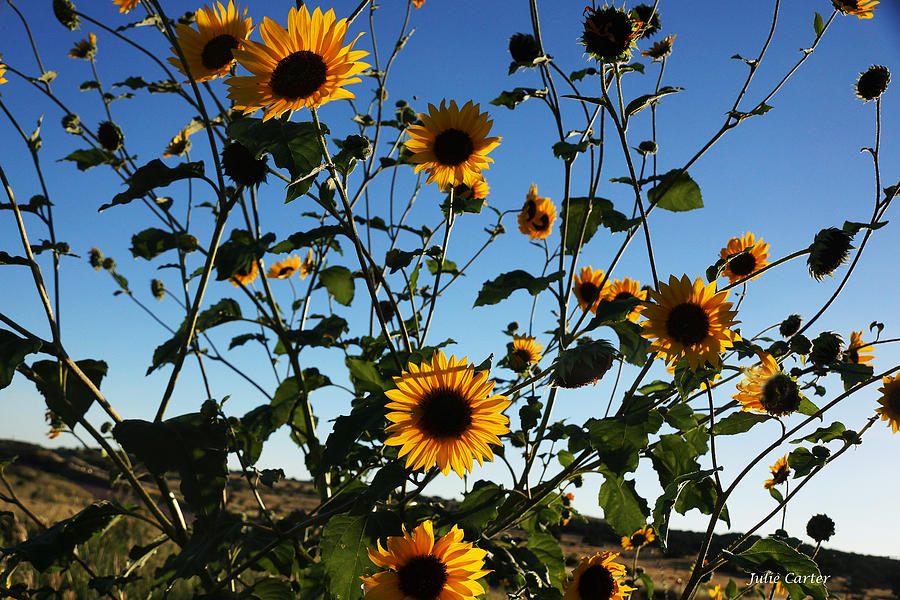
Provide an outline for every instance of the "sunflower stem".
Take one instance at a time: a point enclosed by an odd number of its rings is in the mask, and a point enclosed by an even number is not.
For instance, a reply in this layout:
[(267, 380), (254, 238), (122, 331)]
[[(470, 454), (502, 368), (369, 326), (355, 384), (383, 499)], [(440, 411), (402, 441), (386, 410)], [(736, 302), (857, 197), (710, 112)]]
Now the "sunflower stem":
[(422, 334), (420, 344), (424, 345), (430, 328), (436, 304), (441, 276), (443, 272), (443, 266), (447, 252), (451, 231), (455, 221), (454, 204), (454, 195), (455, 185), (451, 182), (449, 194), (448, 212), (442, 246), (441, 245), (440, 259), (437, 266), (432, 294), (428, 313)]

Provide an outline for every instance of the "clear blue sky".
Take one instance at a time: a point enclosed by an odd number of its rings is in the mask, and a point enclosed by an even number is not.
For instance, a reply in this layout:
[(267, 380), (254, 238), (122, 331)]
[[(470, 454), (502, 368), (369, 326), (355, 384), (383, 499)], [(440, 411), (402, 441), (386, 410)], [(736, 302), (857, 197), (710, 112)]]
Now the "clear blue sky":
[[(858, 149), (874, 144), (874, 104), (857, 101), (851, 85), (871, 63), (900, 68), (900, 6), (884, 0), (871, 21), (838, 16), (814, 55), (771, 102), (775, 109), (727, 134), (690, 172), (703, 191), (705, 209), (683, 214), (655, 212), (651, 224), (659, 274), (700, 276), (729, 238), (751, 230), (770, 244), (776, 258), (807, 246), (820, 228), (869, 219), (874, 191), (871, 159)], [(82, 145), (59, 128), (60, 110), (9, 72), (1, 97), (27, 131), (44, 114), (42, 157), (61, 238), (83, 259), (63, 259), (63, 340), (74, 358), (105, 358), (111, 370), (101, 389), (125, 418), (152, 418), (171, 367), (144, 377), (153, 349), (169, 335), (124, 297), (113, 298), (114, 284), (104, 273), (95, 273), (84, 259), (92, 245), (115, 257), (136, 294), (174, 328), (182, 321), (181, 309), (169, 300), (157, 304), (149, 294), (149, 279), (158, 276), (174, 287), (170, 272), (155, 269), (166, 260), (131, 259), (128, 250), (133, 233), (156, 224), (139, 204), (97, 212), (122, 186), (105, 166), (80, 174), (72, 163), (54, 162)], [(530, 27), (526, 1), (430, 0), (412, 15), (415, 32), (394, 67), (388, 86), (391, 101), (404, 98), (420, 111), (444, 98), (480, 102), (495, 120), (492, 134), (504, 137), (488, 175), (491, 205), (501, 210), (520, 209), (530, 182), (558, 203), (562, 193), (562, 165), (549, 150), (556, 140), (549, 111), (532, 99), (512, 111), (487, 104), (504, 89), (541, 86), (535, 70), (507, 77), (507, 38)], [(680, 166), (719, 128), (746, 74), (746, 66), (730, 55), (755, 56), (765, 38), (773, 3), (721, 2), (717, 6), (684, 10), (683, 3), (661, 1), (662, 35), (677, 33), (663, 84), (686, 88), (659, 104), (660, 171)], [(809, 515), (826, 512), (838, 523), (832, 547), (874, 554), (899, 554), (889, 530), (900, 485), (889, 462), (897, 458), (900, 439), (879, 422), (860, 447), (848, 453), (805, 488), (788, 510), (788, 530), (800, 537)], [(501, 306), (471, 308), (481, 283), (515, 267), (538, 272), (544, 253), (526, 243), (511, 214), (504, 221), (508, 231), (444, 298), (431, 342), (453, 337), (452, 352), (479, 362), (492, 352), (499, 357), (508, 339), (499, 334), (508, 321), (527, 322), (532, 298), (519, 292)], [(64, 56), (73, 43), (94, 30), (99, 36), (98, 71), (105, 86), (140, 73), (149, 81), (165, 77), (156, 66), (89, 24), (70, 34), (53, 19), (47, 2), (20, 3), (32, 26), (47, 68), (60, 72), (52, 87), (91, 125), (104, 119), (95, 91), (78, 92), (77, 85), (92, 77), (88, 63)], [(850, 285), (812, 331), (832, 329), (846, 337), (877, 319), (888, 324), (883, 335), (897, 338), (896, 225), (892, 223), (874, 235)], [(745, 332), (755, 332), (793, 312), (811, 316), (837, 286), (837, 278), (816, 283), (797, 260), (752, 283), (739, 315)], [(113, 117), (125, 130), (127, 146), (140, 163), (160, 157), (163, 147), (195, 114), (175, 97), (137, 92), (138, 98), (113, 102)], [(813, 39), (813, 13), (831, 14), (828, 0), (783, 2), (779, 28), (742, 108), (749, 108), (778, 81)], [(566, 72), (589, 67), (578, 43), (583, 2), (542, 1), (540, 5), (545, 47)], [(19, 377), (0, 394), (1, 436), (46, 443), (43, 402), (31, 383)], [(4, 266), (0, 310), (39, 334), (50, 337), (27, 271)], [(39, 191), (27, 154), (7, 120), (0, 118), (0, 160), (21, 203)], [(730, 505), (735, 531), (749, 526), (773, 505), (762, 484), (778, 452), (752, 472)], [(264, 228), (282, 236), (311, 225), (299, 213), (311, 208), (301, 200), (286, 206), (278, 183), (263, 189)], [(603, 413), (611, 390), (611, 376), (595, 387), (560, 395), (554, 417), (580, 422)], [(37, 71), (24, 34), (9, 6), (0, 4), (3, 60), (32, 75)], [(886, 184), (898, 179), (897, 74), (883, 101), (882, 162)], [(778, 435), (771, 424), (751, 436), (717, 441), (726, 481), (740, 470), (743, 458)], [(479, 245), (493, 218), (486, 214), (461, 218), (451, 240), (449, 258), (462, 265)], [(213, 376), (214, 396), (232, 395), (227, 409), (238, 416), (262, 401), (253, 388), (222, 369)], [(289, 475), (303, 477), (302, 456), (282, 432), (272, 437), (259, 465), (283, 467)], [(195, 411), (204, 398), (195, 363), (188, 361), (168, 415)], [(858, 429), (877, 406), (874, 385), (826, 417)], [(405, 3), (385, 1), (376, 14), (377, 40), (383, 58), (394, 43)], [(349, 395), (333, 387), (312, 395), (323, 436), (333, 418), (349, 409)], [(634, 240), (615, 274), (650, 281), (642, 240)], [(273, 390), (275, 381), (264, 360), (248, 346), (228, 355)], [(587, 246), (582, 263), (605, 269), (619, 242), (600, 235)], [(410, 222), (439, 223), (438, 193), (432, 185), (421, 193)], [(342, 358), (336, 351), (304, 352), (304, 363), (341, 380)], [(79, 9), (107, 23), (127, 23), (107, 0), (81, 0)], [(253, 2), (249, 10), (256, 24), (266, 15), (284, 24), (291, 2)], [(348, 132), (349, 105), (334, 102), (321, 109), (321, 118), (336, 132)], [(625, 95), (632, 98), (653, 88), (659, 67), (644, 59), (648, 75), (628, 77)], [(587, 514), (597, 514), (598, 475), (576, 492), (575, 506)], [(627, 212), (631, 193), (626, 186), (603, 183), (597, 192)], [(0, 250), (16, 253), (18, 238), (9, 212), (0, 219)], [(365, 289), (360, 283), (353, 308), (336, 307), (337, 314), (365, 321)], [(638, 491), (652, 500), (658, 492), (655, 475), (643, 467), (638, 473)], [(154, 30), (145, 27), (133, 34), (164, 57), (169, 51)], [(900, 362), (897, 348), (878, 346), (876, 373)], [(611, 142), (604, 178), (626, 175), (624, 164)], [(634, 145), (649, 136), (649, 112), (635, 119), (629, 132)], [(550, 297), (539, 304), (536, 332), (551, 328)], [(458, 495), (461, 484), (454, 476), (435, 483), (433, 493)], [(373, 211), (385, 211), (386, 181), (371, 188)], [(229, 324), (213, 337), (220, 349), (244, 329)], [(494, 463), (472, 477), (507, 481), (506, 470)], [(674, 528), (703, 528), (705, 516), (674, 517)], [(372, 96), (373, 81), (366, 80), (352, 87), (362, 106)], [(230, 284), (215, 283), (206, 301), (235, 296)], [(398, 178), (397, 198), (412, 190), (415, 178), (405, 169)], [(208, 158), (205, 137), (195, 134), (192, 160)], [(196, 8), (192, 2), (164, 2), (171, 16)], [(165, 191), (184, 206), (188, 185), (181, 183)], [(565, 129), (584, 127), (573, 104)], [(335, 2), (337, 15), (348, 15), (356, 1)], [(584, 172), (578, 172), (573, 195), (585, 195)], [(283, 305), (291, 301), (286, 283), (275, 281)], [(198, 232), (212, 229), (205, 214), (197, 212)], [(582, 82), (585, 95), (600, 95), (596, 82)], [(194, 201), (210, 200), (207, 190), (195, 184)], [(31, 220), (32, 244), (47, 235)], [(727, 385), (716, 396), (724, 404), (735, 391)], [(350, 254), (332, 263), (357, 267)], [(325, 292), (317, 293), (315, 310), (324, 310)], [(830, 396), (840, 390), (839, 380), (829, 377)], [(370, 50), (373, 36), (366, 34), (358, 46)], [(64, 435), (55, 444), (72, 445), (76, 440)], [(626, 367), (625, 382), (637, 371)], [(399, 246), (414, 249), (410, 237)], [(363, 17), (351, 29), (364, 29)]]

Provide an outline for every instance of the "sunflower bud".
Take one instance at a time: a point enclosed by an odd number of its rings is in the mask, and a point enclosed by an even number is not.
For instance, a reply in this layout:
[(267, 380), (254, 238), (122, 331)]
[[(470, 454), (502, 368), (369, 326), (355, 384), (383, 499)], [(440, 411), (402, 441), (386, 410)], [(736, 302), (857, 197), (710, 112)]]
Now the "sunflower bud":
[(812, 345), (809, 339), (803, 335), (794, 335), (789, 342), (789, 346), (791, 351), (798, 354), (805, 355), (810, 352)]
[(810, 248), (810, 254), (807, 261), (810, 273), (816, 280), (820, 280), (825, 276), (830, 274), (847, 260), (851, 246), (852, 237), (841, 229), (833, 228), (822, 229), (817, 233)]
[(531, 63), (541, 55), (540, 49), (535, 39), (532, 35), (523, 33), (516, 33), (510, 38), (509, 45), (509, 52), (515, 62), (520, 63)]
[(784, 337), (790, 337), (797, 333), (802, 322), (802, 317), (797, 314), (792, 314), (781, 322), (779, 329), (780, 334)]
[(638, 151), (644, 156), (649, 155), (655, 155), (658, 150), (658, 146), (656, 142), (651, 140), (645, 140), (640, 143), (638, 147)]
[(825, 446), (821, 445), (816, 445), (812, 447), (811, 451), (814, 456), (819, 459), (826, 459), (831, 455), (831, 451)]
[(80, 118), (75, 114), (70, 113), (64, 116), (61, 121), (61, 125), (67, 133), (78, 135), (84, 132), (80, 126)]
[(53, 12), (60, 23), (65, 27), (71, 31), (76, 30), (80, 28), (80, 19), (76, 13), (76, 8), (71, 0), (53, 0)]
[(165, 297), (166, 291), (164, 283), (158, 279), (152, 279), (151, 282), (151, 292), (153, 296), (156, 300), (161, 301)]
[(590, 8), (586, 11), (587, 15), (581, 40), (586, 49), (596, 60), (604, 62), (619, 62), (627, 59), (629, 51), (635, 39), (639, 37), (643, 30), (641, 22), (635, 20), (627, 13), (615, 7), (606, 7), (599, 9)]
[(360, 135), (349, 135), (343, 142), (343, 150), (349, 152), (352, 157), (361, 160), (366, 160), (372, 153), (372, 146), (370, 140), (364, 136)]
[(811, 517), (806, 526), (806, 531), (809, 536), (818, 543), (829, 540), (831, 536), (835, 534), (835, 522), (825, 514), (819, 514)]
[(812, 349), (809, 355), (810, 361), (817, 366), (825, 366), (839, 359), (843, 342), (841, 336), (833, 332), (822, 332), (812, 343)]
[(124, 136), (120, 128), (114, 123), (110, 121), (104, 121), (99, 126), (97, 132), (98, 139), (102, 148), (110, 152), (116, 152), (121, 148), (124, 141)]
[(196, 250), (199, 246), (199, 240), (194, 236), (190, 234), (182, 234), (179, 239), (179, 249), (186, 252), (191, 252)]
[(98, 271), (102, 268), (103, 264), (103, 255), (101, 251), (96, 247), (92, 247), (89, 252), (89, 263), (94, 269)]
[(583, 479), (582, 475), (575, 475), (577, 476), (573, 477), (571, 481), (576, 488), (581, 488), (583, 484)]
[(661, 29), (661, 23), (658, 11), (654, 11), (652, 6), (645, 4), (641, 4), (636, 6), (630, 11), (630, 15), (633, 20), (641, 22), (643, 25), (641, 31), (641, 39), (648, 38), (656, 34)]
[(389, 321), (393, 318), (394, 314), (394, 308), (392, 303), (388, 300), (379, 301), (379, 309), (385, 321)]
[(510, 322), (507, 326), (507, 332), (511, 333), (517, 331), (519, 327), (519, 325), (517, 322), (513, 321), (514, 322)]
[(114, 270), (116, 266), (116, 262), (112, 257), (108, 257), (102, 260), (102, 267), (107, 270)]
[(890, 81), (890, 72), (887, 67), (879, 65), (873, 65), (861, 74), (855, 86), (856, 95), (861, 100), (867, 102), (871, 100), (879, 98), (886, 90)]
[(777, 373), (768, 379), (763, 387), (760, 403), (768, 414), (779, 416), (787, 415), (796, 411), (800, 404), (802, 398), (800, 394), (798, 385), (794, 379), (783, 373)]
[(222, 163), (225, 173), (236, 183), (248, 187), (252, 187), (266, 181), (267, 157), (256, 159), (251, 153), (249, 149), (239, 142), (232, 142), (222, 151)]
[(553, 378), (554, 385), (570, 389), (578, 388), (599, 381), (612, 365), (616, 353), (614, 348), (604, 340), (593, 341), (589, 340), (584, 341), (580, 340), (577, 346), (563, 353), (557, 364)]

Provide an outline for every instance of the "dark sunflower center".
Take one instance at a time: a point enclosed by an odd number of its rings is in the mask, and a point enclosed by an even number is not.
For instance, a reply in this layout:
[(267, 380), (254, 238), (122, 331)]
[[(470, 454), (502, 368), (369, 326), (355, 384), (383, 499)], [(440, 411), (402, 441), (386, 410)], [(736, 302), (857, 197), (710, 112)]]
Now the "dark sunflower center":
[(593, 565), (586, 570), (581, 575), (578, 586), (578, 592), (581, 600), (609, 600), (614, 595), (616, 588), (616, 583), (611, 573), (604, 567), (600, 565)]
[(887, 405), (895, 415), (900, 415), (900, 387), (896, 387), (889, 393)]
[(276, 273), (278, 277), (282, 277), (291, 275), (295, 270), (292, 266), (282, 266)]
[(523, 365), (527, 364), (531, 362), (531, 354), (528, 350), (524, 349), (518, 349), (513, 352), (514, 362), (519, 365)]
[(448, 577), (445, 564), (433, 555), (419, 556), (412, 559), (398, 571), (399, 587), (404, 596), (408, 596), (420, 600), (434, 600), (443, 589)]
[(756, 259), (751, 253), (747, 252), (736, 257), (730, 261), (729, 265), (732, 272), (736, 275), (743, 277), (753, 273), (756, 268)]
[(859, 354), (858, 350), (855, 348), (848, 351), (847, 354), (850, 361), (850, 362), (854, 363), (858, 363), (859, 361)]
[(591, 304), (599, 297), (599, 289), (593, 282), (583, 282), (580, 287), (580, 294), (584, 302)]
[(454, 128), (450, 128), (437, 135), (435, 139), (433, 151), (440, 164), (450, 166), (456, 166), (464, 162), (471, 156), (474, 151), (474, 144), (469, 134), (463, 131)]
[(635, 296), (629, 292), (625, 291), (617, 293), (613, 299), (614, 300), (620, 300), (632, 298)]
[(523, 210), (528, 219), (529, 220), (533, 219), (536, 215), (536, 204), (533, 200), (528, 200), (523, 208)]
[(280, 60), (272, 73), (270, 80), (270, 87), (275, 94), (284, 98), (295, 99), (305, 98), (313, 94), (325, 83), (327, 74), (327, 67), (320, 55), (304, 50), (295, 52)]
[(222, 34), (211, 39), (204, 47), (201, 54), (201, 61), (204, 67), (210, 70), (217, 70), (229, 64), (234, 59), (232, 51), (238, 47), (238, 40), (229, 34)]
[(686, 302), (678, 305), (672, 309), (666, 322), (666, 328), (670, 337), (685, 346), (691, 346), (699, 343), (709, 335), (710, 322), (708, 316), (702, 307), (697, 304)]
[(635, 533), (631, 538), (632, 545), (637, 546), (642, 546), (646, 543), (646, 539), (645, 535), (640, 533)]
[(432, 438), (458, 438), (469, 429), (472, 422), (472, 409), (470, 403), (457, 390), (441, 389), (436, 389), (427, 394), (421, 402), (421, 412), (420, 427), (425, 434)]
[(532, 222), (532, 226), (535, 230), (542, 231), (547, 230), (550, 225), (549, 217), (547, 214), (543, 214), (537, 219)]
[(783, 373), (777, 373), (768, 379), (763, 386), (762, 396), (759, 402), (769, 415), (786, 415), (795, 411), (800, 405), (800, 392), (795, 381)]

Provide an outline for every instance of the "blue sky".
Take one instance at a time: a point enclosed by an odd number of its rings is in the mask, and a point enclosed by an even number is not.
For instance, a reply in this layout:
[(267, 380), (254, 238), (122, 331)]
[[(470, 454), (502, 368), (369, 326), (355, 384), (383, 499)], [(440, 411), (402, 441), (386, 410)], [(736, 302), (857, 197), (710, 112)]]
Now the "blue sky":
[[(654, 212), (651, 227), (659, 274), (700, 276), (729, 238), (750, 230), (764, 238), (776, 258), (807, 246), (820, 228), (869, 219), (874, 192), (871, 158), (858, 149), (874, 144), (874, 104), (856, 100), (851, 84), (870, 65), (900, 66), (900, 6), (884, 0), (871, 21), (838, 16), (815, 53), (769, 104), (775, 108), (728, 133), (690, 172), (702, 189), (705, 209), (688, 213)], [(42, 156), (60, 233), (82, 259), (63, 259), (63, 339), (74, 358), (104, 358), (111, 366), (102, 390), (125, 418), (151, 418), (168, 379), (169, 367), (145, 377), (152, 350), (169, 335), (124, 297), (111, 297), (116, 288), (106, 274), (93, 272), (84, 258), (92, 245), (115, 257), (137, 296), (174, 328), (184, 316), (174, 301), (155, 302), (149, 294), (149, 279), (158, 276), (174, 287), (174, 279), (155, 262), (129, 258), (130, 237), (140, 229), (158, 225), (138, 203), (97, 213), (97, 208), (123, 188), (105, 166), (83, 173), (57, 160), (84, 144), (61, 131), (59, 110), (19, 78), (7, 73), (1, 99), (29, 133), (44, 114)], [(479, 102), (495, 121), (492, 134), (504, 137), (487, 177), (491, 186), (490, 205), (500, 210), (520, 209), (530, 182), (557, 204), (562, 195), (562, 165), (549, 150), (556, 139), (549, 112), (539, 101), (529, 100), (512, 111), (487, 104), (504, 89), (542, 86), (534, 70), (507, 76), (507, 38), (530, 27), (526, 2), (429, 1), (412, 15), (413, 34), (391, 73), (389, 105), (402, 97), (420, 111), (444, 98)], [(678, 35), (662, 84), (686, 88), (659, 103), (660, 171), (680, 166), (720, 127), (748, 69), (731, 55), (756, 56), (769, 26), (772, 3), (721, 2), (714, 10), (683, 9), (681, 3), (661, 1), (662, 33)], [(889, 536), (873, 536), (895, 512), (900, 483), (884, 462), (896, 457), (900, 439), (879, 422), (861, 446), (846, 454), (804, 489), (788, 511), (788, 530), (799, 537), (809, 515), (825, 512), (838, 522), (833, 547), (875, 554), (897, 554)], [(442, 299), (431, 342), (453, 337), (452, 352), (477, 361), (503, 352), (507, 339), (499, 333), (509, 321), (527, 322), (532, 298), (519, 291), (501, 306), (471, 308), (481, 283), (515, 267), (539, 272), (544, 255), (516, 231), (514, 214), (503, 219), (507, 231)], [(60, 72), (52, 87), (90, 125), (106, 118), (93, 92), (78, 92), (77, 85), (92, 77), (88, 63), (64, 56), (73, 43), (94, 30), (99, 36), (98, 71), (105, 86), (140, 73), (149, 81), (164, 78), (157, 67), (94, 27), (69, 34), (48, 13), (49, 2), (20, 5), (29, 20), (47, 68)], [(811, 332), (832, 329), (846, 337), (875, 320), (886, 322), (885, 337), (897, 337), (896, 231), (894, 222), (873, 236), (849, 286)], [(739, 315), (745, 332), (756, 332), (794, 312), (810, 317), (833, 291), (839, 279), (814, 282), (799, 259), (752, 283)], [(160, 157), (163, 147), (195, 114), (174, 96), (137, 91), (137, 98), (112, 103), (113, 118), (125, 129), (126, 145), (141, 163)], [(831, 14), (828, 0), (784, 2), (775, 38), (741, 108), (749, 109), (783, 76), (813, 39), (813, 13)], [(539, 2), (545, 47), (566, 73), (590, 66), (579, 45), (582, 2)], [(0, 394), (0, 405), (7, 413), (0, 436), (46, 443), (43, 402), (31, 383), (19, 377)], [(50, 337), (27, 271), (5, 266), (0, 310), (39, 334)], [(21, 203), (39, 191), (30, 161), (9, 122), (0, 119), (0, 161)], [(761, 483), (784, 448), (752, 472), (730, 505), (735, 531), (748, 527), (773, 506)], [(262, 190), (263, 227), (281, 237), (313, 224), (299, 214), (311, 208), (301, 200), (284, 206), (282, 189), (276, 183)], [(611, 391), (610, 376), (593, 388), (561, 394), (553, 417), (579, 422), (603, 413)], [(18, 21), (5, 2), (0, 8), (3, 61), (33, 75), (37, 70)], [(747, 436), (717, 442), (726, 481), (740, 470), (743, 458), (775, 439), (776, 425)], [(487, 213), (459, 219), (447, 257), (462, 265), (479, 245), (494, 218)], [(896, 89), (889, 89), (883, 101), (882, 162), (886, 185), (897, 180)], [(227, 371), (215, 371), (213, 395), (232, 395), (227, 409), (238, 416), (262, 401), (254, 389)], [(259, 464), (303, 477), (302, 456), (282, 432), (273, 436)], [(187, 363), (168, 414), (195, 411), (205, 397), (194, 362)], [(385, 2), (376, 13), (376, 37), (383, 59), (395, 41), (405, 3)], [(875, 385), (825, 417), (858, 429), (876, 406)], [(349, 409), (349, 395), (331, 387), (311, 396), (324, 433), (330, 420)], [(259, 352), (244, 346), (228, 355), (271, 390), (276, 382)], [(631, 244), (615, 275), (651, 280), (641, 238)], [(620, 241), (599, 235), (586, 247), (581, 263), (605, 269)], [(439, 223), (438, 194), (432, 185), (422, 190), (410, 219), (414, 223)], [(335, 350), (304, 353), (304, 363), (341, 379), (342, 358)], [(107, 0), (79, 1), (79, 9), (108, 24), (128, 23)], [(255, 24), (266, 15), (284, 24), (291, 2), (254, 2), (249, 8)], [(654, 86), (659, 67), (644, 59), (648, 75), (626, 78), (626, 99), (645, 93)], [(320, 116), (334, 131), (350, 133), (347, 103), (323, 106)], [(632, 191), (620, 184), (602, 183), (597, 193), (627, 212)], [(596, 514), (597, 475), (576, 492), (575, 506), (587, 514)], [(18, 250), (15, 226), (8, 212), (0, 221), (0, 250)], [(365, 288), (359, 283), (353, 308), (336, 307), (337, 314), (365, 322)], [(610, 143), (603, 180), (628, 173), (614, 143)], [(652, 499), (658, 492), (655, 475), (643, 467), (637, 474), (638, 491)], [(634, 145), (649, 136), (649, 110), (634, 120), (628, 134)], [(900, 362), (898, 349), (878, 345), (876, 373)], [(169, 51), (153, 29), (143, 28), (133, 34), (164, 57)], [(539, 301), (535, 332), (551, 328), (551, 297)], [(372, 212), (383, 211), (389, 177), (371, 188)], [(416, 185), (410, 169), (398, 173), (397, 197), (402, 200)], [(432, 486), (435, 494), (458, 495), (461, 483), (453, 475)], [(212, 338), (221, 350), (243, 329), (230, 324)], [(506, 481), (506, 470), (493, 463), (471, 477)], [(675, 528), (704, 528), (705, 516), (674, 517)], [(372, 79), (352, 86), (361, 107), (372, 96)], [(202, 244), (208, 241), (209, 215), (197, 211), (194, 217)], [(206, 302), (234, 296), (230, 283), (211, 287)], [(194, 135), (193, 161), (209, 157), (204, 135)], [(584, 127), (574, 102), (566, 114), (566, 130)], [(184, 207), (188, 188), (182, 182), (165, 191)], [(165, 2), (171, 16), (196, 8), (193, 3)], [(585, 172), (577, 168), (573, 195), (585, 195)], [(288, 285), (275, 281), (282, 305), (291, 301)], [(46, 236), (36, 222), (29, 222), (32, 244)], [(579, 83), (585, 95), (600, 95), (596, 81)], [(348, 15), (357, 2), (334, 3), (337, 15)], [(206, 189), (194, 185), (194, 201), (211, 200)], [(734, 388), (727, 385), (716, 397), (718, 404), (729, 400)], [(355, 268), (352, 253), (331, 260)], [(829, 397), (840, 390), (840, 381), (829, 377)], [(326, 309), (324, 291), (314, 295), (319, 311)], [(372, 36), (366, 34), (357, 46), (371, 51)], [(413, 238), (401, 238), (400, 248), (414, 250)], [(350, 30), (360, 32), (367, 26), (362, 16)], [(76, 440), (66, 435), (55, 443), (71, 446)], [(626, 367), (625, 382), (637, 371)], [(226, 87), (214, 84), (223, 99)]]

